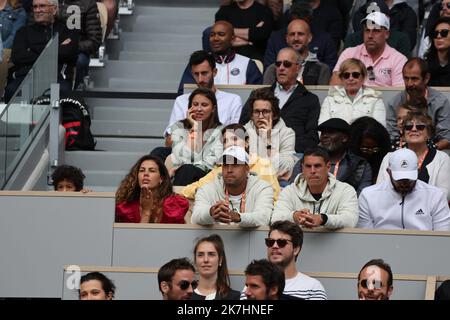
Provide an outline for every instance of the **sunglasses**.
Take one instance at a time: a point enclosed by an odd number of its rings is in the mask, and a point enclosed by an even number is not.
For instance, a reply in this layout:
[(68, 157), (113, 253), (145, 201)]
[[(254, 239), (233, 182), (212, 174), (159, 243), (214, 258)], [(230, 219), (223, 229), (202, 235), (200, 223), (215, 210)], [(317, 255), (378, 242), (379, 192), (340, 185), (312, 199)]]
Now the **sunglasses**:
[(375, 289), (380, 289), (383, 287), (383, 283), (379, 280), (371, 280), (371, 281), (367, 279), (364, 279), (360, 281), (360, 285), (365, 289), (369, 289), (369, 284), (372, 284), (372, 288)]
[(445, 38), (447, 37), (449, 33), (449, 29), (443, 29), (441, 30), (435, 30), (433, 33), (433, 37), (434, 39), (438, 38), (439, 34), (441, 37), (441, 38)]
[(404, 129), (408, 131), (410, 131), (413, 129), (414, 125), (418, 131), (422, 131), (426, 129), (427, 126), (424, 124), (406, 124), (405, 126), (404, 124)]
[(381, 148), (379, 147), (367, 148), (369, 147), (360, 147), (360, 151), (363, 153), (377, 153), (381, 151)]
[(359, 79), (361, 75), (361, 73), (359, 72), (343, 72), (341, 76), (345, 79), (349, 79), (351, 75), (354, 79)]
[(371, 81), (375, 80), (375, 75), (373, 66), (369, 66), (367, 69), (368, 73), (368, 76), (369, 80), (373, 80)]
[(445, 4), (440, 5), (442, 6), (441, 7), (442, 10), (446, 8), (449, 9), (450, 9), (450, 2), (449, 2)]
[(193, 291), (194, 290), (196, 289), (198, 285), (198, 281), (196, 280), (190, 282), (186, 280), (183, 280), (179, 282), (178, 285), (182, 291), (186, 290), (190, 287), (188, 286), (192, 286)]
[(265, 243), (268, 248), (272, 248), (276, 241), (278, 247), (281, 248), (285, 247), (286, 246), (288, 242), (292, 242), (291, 240), (285, 239), (277, 239), (265, 238)]
[(280, 67), (282, 64), (285, 68), (289, 68), (292, 67), (293, 64), (297, 64), (299, 63), (295, 63), (285, 60), (281, 61), (276, 61), (275, 63), (276, 67)]

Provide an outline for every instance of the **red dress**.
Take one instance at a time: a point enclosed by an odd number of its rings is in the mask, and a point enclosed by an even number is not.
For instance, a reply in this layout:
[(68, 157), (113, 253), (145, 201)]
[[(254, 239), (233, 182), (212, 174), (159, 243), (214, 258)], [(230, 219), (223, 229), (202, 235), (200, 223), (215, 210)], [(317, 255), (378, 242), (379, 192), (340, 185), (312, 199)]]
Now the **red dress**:
[[(189, 201), (185, 198), (177, 194), (173, 194), (168, 196), (162, 201), (163, 211), (160, 223), (166, 223), (183, 224), (185, 223), (184, 218), (189, 208)], [(115, 212), (116, 216), (116, 222), (129, 223), (140, 223), (141, 217), (139, 207), (140, 209), (139, 199), (131, 202), (124, 202), (117, 204)]]

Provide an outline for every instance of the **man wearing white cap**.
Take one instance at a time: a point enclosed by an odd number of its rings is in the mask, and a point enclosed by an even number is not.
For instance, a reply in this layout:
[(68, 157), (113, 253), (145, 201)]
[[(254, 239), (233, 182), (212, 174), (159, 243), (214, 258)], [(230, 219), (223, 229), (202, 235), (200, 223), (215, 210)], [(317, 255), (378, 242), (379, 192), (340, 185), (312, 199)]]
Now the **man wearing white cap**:
[(362, 192), (359, 198), (359, 209), (360, 213), (358, 227), (365, 228), (388, 229), (412, 229), (434, 231), (450, 231), (450, 212), (446, 197), (446, 193), (440, 189), (418, 180), (418, 160), (416, 154), (407, 148), (394, 151), (389, 158), (389, 166), (387, 170), (391, 180), (365, 188)]
[(269, 224), (273, 208), (274, 196), (272, 187), (253, 173), (249, 173), (249, 157), (245, 149), (239, 146), (233, 146), (226, 149), (223, 153), (223, 157), (222, 174), (217, 175), (213, 181), (199, 188), (196, 195), (191, 221), (193, 223), (204, 225), (210, 225), (215, 223), (230, 224), (236, 224), (242, 227), (256, 227)]
[(390, 34), (389, 30), (390, 26), (389, 18), (383, 12), (372, 12), (365, 17), (362, 21), (363, 27), (363, 33), (364, 43), (355, 47), (345, 49), (340, 56), (334, 69), (330, 85), (340, 85), (340, 80), (338, 72), (342, 62), (350, 58), (355, 58), (361, 60), (366, 67), (368, 72), (368, 76), (365, 81), (365, 85), (375, 87), (399, 87), (404, 86), (402, 74), (402, 68), (408, 59), (405, 56), (387, 44), (387, 40)]

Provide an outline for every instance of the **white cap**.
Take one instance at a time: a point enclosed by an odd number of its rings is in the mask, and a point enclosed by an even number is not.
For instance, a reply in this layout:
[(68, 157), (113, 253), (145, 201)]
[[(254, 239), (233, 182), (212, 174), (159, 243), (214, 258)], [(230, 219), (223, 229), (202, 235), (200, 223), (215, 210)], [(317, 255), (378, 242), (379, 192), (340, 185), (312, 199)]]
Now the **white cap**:
[[(378, 29), (381, 27), (385, 27), (388, 31), (390, 28), (390, 23), (389, 19), (387, 15), (381, 12), (376, 11), (367, 15), (361, 22), (362, 24), (366, 21), (370, 21), (376, 24), (372, 27)], [(371, 29), (373, 28), (368, 28)]]
[[(223, 152), (223, 158), (228, 157), (232, 157), (238, 160), (238, 164), (249, 164), (249, 156), (243, 147), (237, 146), (232, 146), (228, 148)], [(224, 161), (224, 163), (229, 164), (234, 164), (235, 162), (236, 161), (229, 162), (229, 159), (228, 161)]]
[(392, 178), (395, 180), (409, 179), (410, 180), (417, 180), (418, 176), (418, 159), (416, 155), (412, 150), (405, 148), (396, 151), (391, 154), (389, 160), (389, 167), (392, 173)]

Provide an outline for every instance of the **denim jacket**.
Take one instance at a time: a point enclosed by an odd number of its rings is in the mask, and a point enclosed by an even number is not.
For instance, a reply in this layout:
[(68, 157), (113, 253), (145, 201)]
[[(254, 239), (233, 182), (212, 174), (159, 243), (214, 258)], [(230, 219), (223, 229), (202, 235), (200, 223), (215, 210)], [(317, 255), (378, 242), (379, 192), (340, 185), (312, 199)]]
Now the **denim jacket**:
[(25, 25), (27, 20), (27, 14), (23, 8), (14, 9), (8, 4), (6, 4), (5, 8), (0, 11), (0, 28), (1, 36), (4, 48), (11, 48), (15, 35), (16, 31), (21, 27)]

